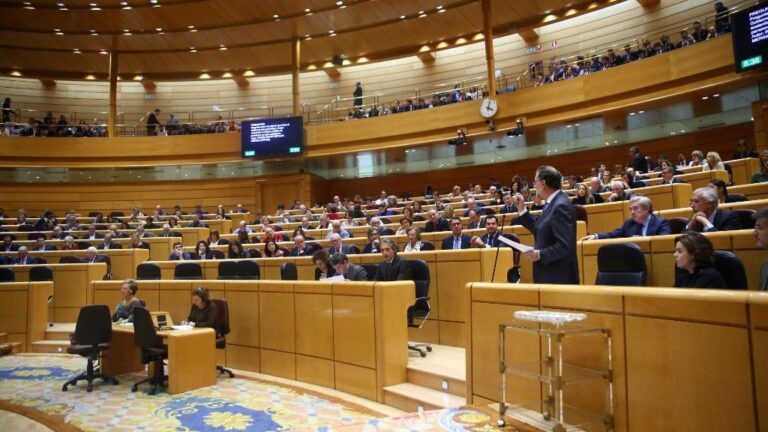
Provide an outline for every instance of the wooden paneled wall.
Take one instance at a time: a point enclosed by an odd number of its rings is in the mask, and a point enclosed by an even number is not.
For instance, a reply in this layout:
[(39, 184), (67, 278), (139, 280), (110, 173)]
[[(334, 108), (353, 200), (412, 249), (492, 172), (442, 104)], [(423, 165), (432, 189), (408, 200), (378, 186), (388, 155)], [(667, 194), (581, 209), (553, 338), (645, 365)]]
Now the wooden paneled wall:
[[(598, 47), (603, 48), (618, 41), (625, 42), (646, 34), (655, 41), (662, 32), (670, 32), (676, 42), (680, 25), (712, 14), (712, 3), (706, 0), (662, 0), (646, 9), (637, 2), (627, 1), (574, 18), (538, 28), (539, 41), (544, 50), (534, 54), (527, 54), (528, 44), (515, 34), (499, 37), (494, 40), (496, 66), (511, 82), (528, 64), (578, 52), (587, 54)], [(341, 77), (332, 78), (322, 71), (304, 71), (301, 77), (301, 100), (316, 109), (339, 96), (350, 98), (356, 81), (362, 81), (366, 95), (385, 93), (393, 96), (381, 98), (383, 102), (417, 96), (413, 89), (435, 90), (438, 85), (468, 81), (485, 75), (484, 42), (480, 41), (435, 52), (435, 62), (425, 64), (416, 56), (341, 68)], [(125, 122), (132, 126), (146, 113), (155, 108), (161, 108), (163, 120), (170, 113), (176, 113), (182, 121), (205, 121), (215, 119), (214, 105), (225, 110), (266, 106), (275, 107), (275, 114), (288, 115), (291, 105), (291, 77), (286, 74), (249, 78), (250, 86), (243, 90), (231, 79), (157, 83), (155, 91), (147, 92), (139, 82), (131, 81), (132, 77), (125, 76), (119, 85), (118, 110), (126, 113)], [(106, 120), (108, 85), (103, 82), (58, 81), (54, 89), (46, 89), (38, 80), (11, 78), (2, 78), (0, 82), (0, 95), (12, 97), (15, 107), (39, 110), (41, 118), (49, 110), (55, 114), (77, 112), (79, 117), (90, 120), (94, 117)], [(264, 115), (263, 109), (241, 110), (236, 115), (243, 117)], [(193, 118), (187, 112), (196, 112)]]

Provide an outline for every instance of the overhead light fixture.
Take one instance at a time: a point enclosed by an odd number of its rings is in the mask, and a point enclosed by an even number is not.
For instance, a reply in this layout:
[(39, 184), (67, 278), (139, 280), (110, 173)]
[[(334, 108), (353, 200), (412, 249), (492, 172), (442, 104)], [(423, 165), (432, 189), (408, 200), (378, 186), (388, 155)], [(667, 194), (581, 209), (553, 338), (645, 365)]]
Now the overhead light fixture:
[(252, 70), (248, 70), (243, 73), (244, 78), (245, 77), (251, 77), (256, 75)]
[(94, 75), (90, 74), (88, 75), (86, 75), (85, 78), (87, 80), (94, 80), (97, 78)]
[(278, 20), (280, 19), (278, 18), (280, 18), (278, 14), (274, 14), (272, 17), (273, 19)]
[(9, 74), (12, 76), (18, 77), (22, 76), (22, 73), (19, 71), (13, 71)]
[(107, 55), (108, 53), (109, 52), (105, 49), (100, 49), (99, 54), (103, 55)]
[(400, 18), (402, 20), (406, 19), (406, 15), (401, 15)]
[(309, 8), (307, 8), (303, 10), (305, 11), (303, 12), (307, 13), (311, 13), (311, 9)]
[(133, 78), (134, 81), (139, 81), (143, 80), (143, 76), (141, 75), (135, 75)]
[(229, 72), (224, 72), (226, 73), (222, 74), (222, 78), (231, 78), (233, 75)]
[(210, 75), (207, 73), (202, 73), (199, 77), (199, 79), (210, 79)]
[(81, 54), (81, 53), (80, 49), (76, 48), (74, 48), (73, 51), (74, 54)]
[(190, 49), (189, 49), (191, 53), (196, 53), (197, 51), (195, 47), (190, 47)]
[(227, 49), (228, 48), (224, 45), (220, 45), (219, 50), (222, 51), (226, 51)]

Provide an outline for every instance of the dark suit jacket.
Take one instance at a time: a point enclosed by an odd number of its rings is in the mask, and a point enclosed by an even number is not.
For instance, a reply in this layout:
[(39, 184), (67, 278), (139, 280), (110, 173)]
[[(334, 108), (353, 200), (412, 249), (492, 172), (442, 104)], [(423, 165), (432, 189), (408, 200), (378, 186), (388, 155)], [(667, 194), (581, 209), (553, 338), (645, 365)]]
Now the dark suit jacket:
[(342, 244), (342, 250), (340, 251), (336, 250), (336, 248), (332, 246), (328, 248), (328, 252), (331, 256), (332, 255), (337, 252), (342, 252), (348, 255), (351, 254), (355, 254), (356, 252), (353, 245), (346, 245)]
[[(137, 247), (136, 245), (136, 248), (149, 249), (150, 249), (150, 245), (146, 242), (141, 241)], [(134, 248), (134, 246), (131, 246), (131, 248)]]
[[(632, 218), (628, 218), (622, 226), (611, 232), (597, 234), (597, 239), (616, 238), (622, 238), (636, 236), (642, 236), (642, 225), (635, 222)], [(660, 218), (654, 215), (651, 215), (646, 234), (648, 236), (671, 234), (671, 228), (666, 219)]]
[(54, 251), (58, 249), (54, 246), (50, 245), (45, 245), (42, 250), (36, 247), (31, 249), (31, 251)]
[[(101, 239), (105, 236), (104, 235), (96, 231), (94, 239)], [(87, 232), (86, 234), (81, 237), (81, 239), (87, 240), (91, 240)]]
[(407, 267), (406, 260), (397, 255), (396, 255), (390, 265), (385, 261), (380, 262), (378, 266), (375, 278), (376, 281), (388, 281), (407, 280), (411, 280), (409, 269)]
[[(189, 260), (193, 258), (189, 252), (182, 252), (182, 256), (184, 260)], [(171, 253), (168, 258), (168, 260), (179, 260), (179, 258), (175, 253)]]
[(290, 256), (307, 256), (311, 255), (311, 248), (309, 247), (305, 244), (304, 248), (300, 250), (298, 247), (295, 247), (291, 248), (290, 252)]
[(648, 172), (648, 168), (647, 161), (642, 154), (638, 152), (638, 153), (633, 156), (632, 162), (632, 166), (636, 172), (641, 172), (645, 173)]
[(576, 218), (575, 211), (565, 193), (559, 192), (537, 218), (527, 212), (514, 220), (511, 224), (521, 224), (534, 234), (535, 241), (534, 248), (540, 251), (540, 259), (533, 263), (533, 278), (535, 283), (579, 284), (578, 261), (576, 251)]
[(449, 221), (441, 217), (440, 217), (438, 221), (437, 226), (430, 220), (426, 223), (424, 232), (450, 231)]
[(662, 185), (668, 184), (685, 183), (686, 183), (685, 181), (679, 178), (673, 177), (673, 178), (670, 182), (666, 182), (662, 181)]
[[(109, 250), (118, 249), (122, 249), (123, 247), (121, 244), (113, 242), (111, 242), (109, 246)], [(104, 243), (97, 245), (97, 249), (101, 250), (105, 249), (104, 244)]]
[(511, 213), (515, 213), (517, 212), (517, 208), (513, 205), (509, 206), (502, 206), (499, 211), (499, 213), (504, 214)]
[(495, 247), (499, 246), (504, 247), (510, 247), (503, 243), (499, 242), (498, 238), (503, 235), (506, 238), (512, 240), (509, 236), (501, 234), (501, 231), (497, 231), (492, 237), (487, 233), (480, 237), (481, 241), (488, 247)]
[(480, 221), (476, 224), (469, 222), (467, 226), (467, 229), (472, 229), (485, 228), (485, 217), (483, 216), (481, 216)]
[(13, 258), (13, 264), (16, 265), (25, 265), (34, 264), (35, 262), (35, 258), (30, 255), (29, 255), (25, 258), (25, 262), (22, 264), (21, 258), (17, 257)]
[(718, 209), (715, 216), (712, 229), (705, 231), (701, 225), (699, 225), (694, 229), (686, 229), (687, 231), (708, 232), (720, 231), (737, 230), (741, 229), (741, 223), (738, 217), (735, 213)]
[(347, 273), (344, 275), (345, 279), (355, 281), (367, 281), (367, 274), (366, 270), (362, 267), (358, 265), (352, 264), (350, 262)]
[[(452, 235), (447, 237), (442, 240), (442, 250), (452, 250), (453, 248), (454, 236)], [(468, 235), (461, 235), (461, 249), (466, 249), (470, 248), (470, 243), (471, 237)]]
[(686, 271), (678, 271), (675, 280), (675, 287), (690, 288), (727, 288), (724, 280), (721, 274), (713, 267), (706, 267), (691, 274)]
[(7, 247), (3, 245), (4, 246), (0, 246), (0, 252), (14, 252), (18, 251), (19, 247), (19, 246), (15, 244), (11, 244), (11, 245)]
[[(106, 258), (102, 255), (97, 254), (94, 257), (93, 263), (99, 263), (106, 262)], [(85, 263), (89, 263), (92, 261), (89, 261), (87, 256), (82, 258), (81, 257), (81, 262)]]
[(362, 253), (366, 254), (375, 253), (380, 253), (380, 246), (375, 250), (374, 251), (372, 243), (369, 243), (365, 245), (362, 251)]
[(198, 227), (203, 228), (208, 226), (204, 223), (205, 222), (199, 221), (197, 222), (192, 222), (187, 226), (190, 227)]

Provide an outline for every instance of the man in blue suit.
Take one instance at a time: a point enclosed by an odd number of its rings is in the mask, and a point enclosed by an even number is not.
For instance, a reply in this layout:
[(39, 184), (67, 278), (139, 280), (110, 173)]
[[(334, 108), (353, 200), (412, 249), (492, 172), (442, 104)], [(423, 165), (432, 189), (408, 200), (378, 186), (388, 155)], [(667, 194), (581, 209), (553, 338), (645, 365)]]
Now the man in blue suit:
[(520, 216), (514, 220), (512, 224), (520, 224), (533, 233), (535, 241), (533, 250), (525, 252), (525, 256), (533, 262), (533, 279), (535, 283), (574, 284), (579, 284), (578, 260), (576, 250), (576, 216), (575, 211), (568, 198), (561, 190), (561, 173), (552, 166), (542, 166), (537, 169), (534, 182), (536, 191), (545, 202), (544, 208), (538, 217), (532, 216), (528, 210), (522, 195), (516, 194), (514, 200)]
[(331, 245), (328, 249), (328, 252), (331, 256), (335, 254), (340, 252), (348, 255), (357, 253), (352, 245), (343, 245), (341, 236), (337, 233), (332, 233), (329, 238)]
[(671, 234), (671, 228), (666, 220), (653, 215), (653, 208), (651, 199), (645, 196), (635, 196), (630, 199), (629, 207), (631, 216), (625, 222), (622, 226), (610, 232), (593, 234), (584, 237), (580, 240), (588, 240), (614, 238), (622, 238), (640, 236), (650, 236)]
[(452, 235), (442, 240), (442, 250), (469, 249), (471, 236), (462, 234), (462, 220), (458, 217), (453, 217), (450, 221), (450, 226), (452, 233)]

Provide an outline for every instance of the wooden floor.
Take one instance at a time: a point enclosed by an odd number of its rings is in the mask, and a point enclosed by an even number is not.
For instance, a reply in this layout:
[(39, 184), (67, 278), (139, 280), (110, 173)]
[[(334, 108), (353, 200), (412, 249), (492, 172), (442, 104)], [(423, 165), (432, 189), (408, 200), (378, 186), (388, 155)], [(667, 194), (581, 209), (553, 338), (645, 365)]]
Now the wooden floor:
[(415, 351), (409, 351), (409, 358), (408, 367), (412, 369), (465, 381), (466, 375), (466, 352), (464, 348), (455, 347), (443, 345), (432, 345), (432, 351), (427, 356), (422, 358)]
[(0, 410), (0, 431), (14, 431), (37, 432), (51, 432), (53, 430), (44, 425), (19, 414), (4, 410)]

